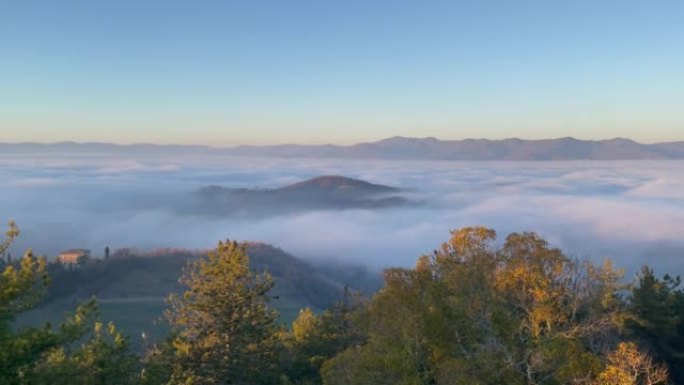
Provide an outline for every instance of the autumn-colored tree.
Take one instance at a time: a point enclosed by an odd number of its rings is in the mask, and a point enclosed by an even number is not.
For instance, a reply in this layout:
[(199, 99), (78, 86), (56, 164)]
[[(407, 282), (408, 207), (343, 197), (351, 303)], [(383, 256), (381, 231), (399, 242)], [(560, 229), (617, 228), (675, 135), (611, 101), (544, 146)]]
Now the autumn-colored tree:
[(8, 224), (8, 229), (5, 234), (5, 238), (0, 242), (0, 257), (4, 257), (7, 250), (11, 245), (14, 239), (18, 237), (20, 232), (15, 222), (11, 220)]
[(183, 274), (180, 281), (188, 288), (184, 294), (170, 297), (171, 309), (166, 313), (174, 334), (171, 340), (174, 354), (171, 364), (170, 384), (272, 384), (278, 376), (276, 371), (279, 348), (277, 312), (268, 307), (269, 297), (268, 293), (274, 284), (268, 273), (257, 273), (251, 270), (244, 246), (235, 242), (220, 242), (216, 250), (190, 264)]
[(567, 383), (586, 379), (599, 368), (601, 354), (615, 340), (621, 307), (621, 302), (618, 293), (623, 287), (618, 283), (622, 273), (614, 270), (609, 260), (599, 267), (587, 262), (581, 262), (568, 258), (558, 249), (550, 248), (544, 240), (532, 233), (510, 234), (501, 250), (502, 262), (496, 273), (495, 287), (512, 328), (498, 335), (503, 340), (504, 353), (509, 359), (509, 365), (523, 376), (527, 384), (536, 384), (562, 382)]
[(282, 364), (284, 375), (284, 383), (289, 384), (307, 385), (322, 384), (320, 369), (323, 363), (349, 347), (360, 345), (365, 341), (365, 333), (364, 318), (367, 301), (360, 293), (355, 293), (345, 289), (343, 299), (337, 302), (329, 309), (317, 316), (310, 308), (301, 309), (298, 318), (293, 321), (291, 332), (284, 335), (284, 340), (287, 352)]
[[(22, 384), (67, 384), (71, 385), (102, 384), (131, 384), (137, 382), (137, 360), (128, 350), (128, 341), (110, 324), (105, 333), (98, 319), (97, 305), (93, 299), (82, 305), (56, 329), (47, 324), (42, 327), (15, 327), (14, 322), (18, 314), (34, 307), (42, 297), (49, 282), (45, 258), (37, 258), (29, 250), (18, 263), (7, 265), (0, 276), (0, 383), (4, 385)], [(6, 250), (10, 243), (20, 233), (15, 225), (11, 222), (7, 240), (0, 245), (0, 255)]]
[[(129, 352), (127, 339), (111, 324), (100, 323), (94, 299), (77, 308), (59, 328), (15, 327), (15, 317), (38, 304), (49, 283), (45, 258), (36, 258), (29, 250), (21, 260), (5, 266), (0, 279), (0, 383), (9, 385), (42, 384), (106, 385), (111, 384), (174, 385), (254, 384), (311, 385), (399, 384), (404, 385), (492, 384), (515, 385), (655, 385), (668, 383), (668, 368), (658, 360), (666, 360), (676, 372), (681, 369), (684, 297), (678, 277), (657, 278), (645, 267), (626, 301), (621, 295), (626, 287), (619, 283), (621, 275), (608, 261), (600, 266), (567, 257), (534, 233), (512, 233), (498, 246), (495, 231), (480, 226), (453, 231), (451, 239), (430, 255), (420, 257), (414, 269), (394, 268), (385, 271), (385, 286), (369, 301), (347, 292), (344, 300), (320, 314), (304, 308), (288, 333), (277, 324), (277, 313), (269, 308), (269, 290), (274, 286), (270, 274), (251, 271), (244, 244), (221, 241), (215, 251), (190, 263), (179, 280), (188, 288), (182, 295), (171, 296), (167, 318), (172, 328), (168, 338), (149, 352), (139, 376), (138, 359)], [(0, 242), (1, 256), (20, 231), (11, 223), (4, 242)]]
[[(106, 325), (96, 320), (85, 322), (92, 314), (96, 314), (96, 309), (87, 314), (82, 306), (77, 313), (62, 326), (62, 333), (68, 328), (72, 328), (79, 334), (84, 334), (85, 341), (72, 340), (67, 343), (63, 343), (44, 352), (39, 360), (32, 365), (22, 370), (20, 376), (23, 384), (40, 385), (95, 385), (104, 384), (118, 385), (135, 384), (139, 383), (138, 364), (138, 358), (130, 352), (127, 339), (111, 322)], [(93, 303), (85, 306), (93, 306)]]
[(347, 350), (323, 364), (322, 373), (325, 384), (529, 384), (589, 384), (603, 371), (607, 362), (606, 354), (617, 341), (622, 302), (618, 294), (622, 288), (619, 282), (620, 275), (608, 262), (601, 267), (569, 258), (533, 233), (511, 234), (500, 248), (493, 246), (496, 236), (493, 230), (475, 226), (452, 232), (452, 238), (431, 256), (420, 257), (415, 269), (388, 269), (385, 274), (385, 286), (372, 300), (369, 307), (369, 330), (367, 343)]
[(592, 384), (597, 385), (664, 385), (668, 383), (668, 371), (665, 365), (655, 363), (652, 358), (640, 351), (634, 343), (622, 342), (617, 346), (616, 350), (607, 355), (608, 364), (604, 370)]
[(20, 261), (18, 266), (12, 265), (6, 266), (0, 277), (0, 383), (7, 384), (18, 384), (20, 380), (20, 372), (40, 359), (42, 354), (48, 350), (62, 343), (62, 337), (48, 329), (26, 328), (14, 329), (14, 321), (20, 313), (33, 307), (40, 299), (48, 282), (46, 271), (46, 262), (44, 258), (36, 258), (29, 250)]

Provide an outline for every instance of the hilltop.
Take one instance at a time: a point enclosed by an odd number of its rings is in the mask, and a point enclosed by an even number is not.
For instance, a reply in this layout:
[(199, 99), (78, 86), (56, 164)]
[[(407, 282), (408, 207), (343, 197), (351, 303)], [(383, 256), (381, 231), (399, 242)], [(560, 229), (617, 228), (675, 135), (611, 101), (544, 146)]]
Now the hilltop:
[(182, 209), (189, 213), (199, 213), (209, 215), (217, 215), (272, 216), (305, 211), (322, 210), (369, 209), (379, 209), (416, 204), (401, 196), (402, 190), (395, 187), (371, 183), (366, 181), (335, 175), (317, 177), (277, 188), (265, 189), (229, 188), (215, 185), (203, 187), (196, 192), (190, 205)]
[(365, 181), (337, 175), (326, 175), (312, 178), (304, 181), (295, 183), (275, 189), (278, 191), (307, 191), (336, 190), (343, 189), (347, 191), (352, 190), (359, 192), (373, 193), (388, 192), (397, 192), (402, 191), (398, 188), (379, 184), (375, 184)]

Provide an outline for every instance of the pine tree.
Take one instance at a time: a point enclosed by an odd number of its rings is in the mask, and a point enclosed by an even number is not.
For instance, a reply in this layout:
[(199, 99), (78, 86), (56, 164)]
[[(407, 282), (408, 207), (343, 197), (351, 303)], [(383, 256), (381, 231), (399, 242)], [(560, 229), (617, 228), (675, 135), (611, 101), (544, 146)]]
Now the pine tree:
[(661, 279), (657, 278), (652, 270), (644, 265), (638, 278), (638, 283), (632, 289), (628, 307), (629, 313), (625, 323), (628, 331), (650, 353), (663, 360), (668, 364), (674, 383), (684, 383), (684, 289), (680, 288), (681, 278), (666, 275)]
[(273, 383), (276, 376), (275, 369), (279, 351), (278, 338), (277, 313), (268, 307), (269, 298), (268, 292), (274, 286), (270, 274), (253, 272), (250, 268), (244, 245), (226, 241), (219, 243), (218, 248), (207, 256), (191, 263), (179, 281), (189, 289), (181, 296), (172, 296), (170, 300), (171, 308), (166, 313), (174, 334), (171, 343), (175, 352), (172, 362), (170, 382), (174, 384), (264, 384)]

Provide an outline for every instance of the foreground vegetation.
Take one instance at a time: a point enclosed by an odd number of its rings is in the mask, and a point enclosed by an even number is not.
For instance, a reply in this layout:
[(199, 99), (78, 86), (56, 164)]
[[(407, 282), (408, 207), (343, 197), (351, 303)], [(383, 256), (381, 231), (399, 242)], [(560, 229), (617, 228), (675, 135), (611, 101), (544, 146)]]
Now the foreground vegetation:
[[(621, 273), (607, 261), (599, 266), (567, 257), (533, 233), (511, 234), (497, 247), (495, 231), (479, 227), (453, 231), (451, 239), (431, 255), (420, 257), (414, 269), (387, 269), (384, 287), (370, 299), (347, 291), (344, 299), (320, 314), (304, 308), (289, 329), (279, 324), (277, 312), (269, 305), (273, 280), (269, 273), (250, 270), (245, 244), (221, 241), (215, 251), (190, 263), (180, 278), (186, 292), (171, 296), (165, 316), (170, 326), (170, 335), (140, 356), (132, 352), (127, 338), (112, 324), (101, 323), (95, 300), (82, 304), (60, 326), (15, 327), (16, 316), (35, 306), (50, 287), (46, 261), (27, 252), (18, 263), (5, 266), (0, 281), (0, 384), (360, 384), (582, 384), (611, 385), (684, 383), (684, 296), (678, 277), (657, 277), (645, 266), (633, 285), (624, 285)], [(2, 255), (19, 231), (11, 224), (6, 241), (0, 244)]]
[[(179, 282), (179, 277), (188, 262), (206, 256), (209, 250), (159, 249), (144, 252), (130, 249), (117, 249), (109, 259), (94, 258), (85, 260), (76, 268), (68, 268), (55, 261), (48, 264), (47, 269), (51, 283), (49, 289), (38, 306), (18, 316), (15, 323), (17, 327), (30, 325), (39, 326), (48, 321), (58, 325), (65, 313), (72, 311), (77, 304), (96, 295), (101, 317), (115, 322), (118, 328), (131, 336), (130, 342), (133, 349), (139, 352), (147, 345), (160, 340), (169, 332), (168, 324), (158, 321), (167, 305), (166, 298), (171, 294), (181, 294), (185, 289)], [(269, 293), (273, 300), (270, 305), (279, 311), (279, 322), (289, 324), (295, 319), (302, 308), (311, 307), (317, 312), (324, 310), (341, 298), (345, 283), (370, 294), (378, 290), (381, 280), (380, 274), (342, 264), (313, 264), (295, 257), (275, 247), (260, 243), (248, 243), (247, 248), (250, 267), (258, 272), (266, 270), (272, 275), (275, 285)]]

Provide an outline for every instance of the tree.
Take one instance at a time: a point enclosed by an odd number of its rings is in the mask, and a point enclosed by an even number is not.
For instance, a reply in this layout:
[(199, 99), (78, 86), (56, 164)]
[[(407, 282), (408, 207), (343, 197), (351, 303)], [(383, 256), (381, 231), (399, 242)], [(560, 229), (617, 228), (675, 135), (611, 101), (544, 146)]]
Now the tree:
[(32, 328), (24, 328), (14, 331), (14, 322), (18, 314), (31, 308), (38, 302), (42, 295), (48, 282), (46, 271), (46, 262), (44, 258), (36, 259), (29, 250), (21, 260), (18, 267), (11, 265), (6, 266), (0, 277), (0, 383), (7, 384), (18, 384), (20, 371), (36, 362), (44, 352), (62, 343), (63, 337), (51, 331), (48, 327), (40, 329)]
[(364, 318), (367, 301), (362, 295), (345, 289), (343, 299), (337, 302), (329, 309), (317, 316), (310, 308), (301, 309), (298, 318), (293, 321), (291, 332), (285, 335), (284, 339), (287, 352), (282, 366), (285, 374), (284, 382), (305, 385), (322, 383), (320, 370), (323, 363), (348, 348), (362, 344), (366, 337), (365, 333)]
[(278, 339), (277, 313), (268, 307), (269, 298), (268, 293), (274, 284), (268, 273), (255, 273), (250, 268), (244, 245), (228, 241), (219, 243), (217, 249), (206, 257), (192, 262), (184, 272), (180, 280), (188, 289), (182, 296), (171, 296), (170, 301), (171, 307), (167, 314), (173, 333), (171, 341), (174, 356), (171, 362), (170, 384), (272, 384), (277, 377), (276, 365), (279, 352)]
[(502, 334), (505, 354), (511, 359), (510, 366), (525, 377), (526, 384), (536, 384), (575, 381), (597, 369), (602, 352), (616, 339), (621, 303), (618, 293), (623, 287), (618, 283), (622, 272), (615, 271), (609, 261), (599, 267), (587, 262), (582, 263), (567, 257), (558, 249), (550, 248), (545, 241), (533, 233), (515, 234), (510, 234), (501, 250), (502, 262), (496, 273), (496, 288), (513, 328)]
[(20, 232), (15, 222), (11, 220), (8, 224), (8, 229), (5, 234), (5, 238), (0, 244), (0, 257), (4, 257), (7, 250), (15, 239), (19, 236)]
[[(74, 340), (69, 343), (56, 346), (46, 351), (36, 363), (21, 372), (22, 383), (37, 385), (83, 385), (110, 384), (114, 385), (135, 384), (139, 383), (138, 366), (138, 358), (130, 353), (129, 346), (127, 339), (111, 322), (106, 325), (96, 320), (88, 326), (86, 340), (80, 345)], [(78, 313), (70, 322), (80, 322)], [(79, 334), (84, 334), (82, 330)]]
[(680, 278), (666, 275), (660, 280), (655, 276), (653, 270), (645, 266), (643, 266), (639, 275), (637, 284), (632, 288), (625, 325), (631, 337), (637, 340), (645, 349), (666, 362), (671, 370), (673, 380), (677, 383), (684, 383), (684, 291), (680, 287), (681, 282)]
[[(82, 305), (56, 329), (47, 324), (40, 328), (32, 327), (15, 328), (14, 322), (17, 315), (35, 306), (43, 296), (49, 282), (45, 258), (37, 258), (29, 250), (17, 265), (7, 265), (0, 277), (0, 383), (9, 385), (18, 384), (67, 384), (71, 385), (102, 384), (131, 384), (137, 381), (137, 359), (128, 352), (128, 341), (111, 324), (104, 333), (103, 326), (99, 321), (97, 305), (93, 299)], [(20, 231), (11, 221), (6, 241), (0, 244), (0, 254), (4, 252)]]
[(607, 356), (608, 364), (604, 370), (592, 384), (599, 385), (655, 385), (668, 383), (668, 370), (664, 364), (656, 364), (651, 357), (639, 351), (634, 343), (622, 342), (617, 346), (616, 350), (612, 352)]
[(321, 370), (325, 384), (529, 384), (590, 384), (609, 363), (606, 354), (618, 341), (618, 329), (622, 308), (620, 274), (608, 262), (599, 266), (569, 258), (533, 233), (510, 234), (502, 246), (494, 248), (495, 232), (482, 226), (454, 231), (450, 240), (432, 255), (421, 257), (414, 269), (390, 269), (385, 272), (385, 286), (375, 295), (369, 306), (368, 336), (366, 344), (350, 348), (325, 363)]

